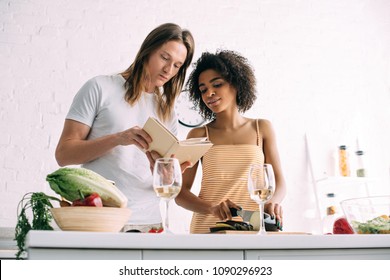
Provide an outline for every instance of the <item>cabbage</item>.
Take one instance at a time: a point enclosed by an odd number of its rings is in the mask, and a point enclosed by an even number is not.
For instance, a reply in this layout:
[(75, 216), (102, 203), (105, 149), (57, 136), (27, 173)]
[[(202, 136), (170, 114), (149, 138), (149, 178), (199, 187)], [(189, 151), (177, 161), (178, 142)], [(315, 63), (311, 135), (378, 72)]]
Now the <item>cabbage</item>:
[(49, 183), (52, 190), (62, 197), (69, 201), (73, 202), (74, 200), (81, 199), (93, 193), (98, 193), (102, 200), (103, 206), (120, 207), (127, 207), (127, 198), (118, 188), (105, 178), (99, 174), (88, 169), (82, 168), (75, 168), (65, 167), (59, 169), (52, 173), (47, 175), (46, 179)]

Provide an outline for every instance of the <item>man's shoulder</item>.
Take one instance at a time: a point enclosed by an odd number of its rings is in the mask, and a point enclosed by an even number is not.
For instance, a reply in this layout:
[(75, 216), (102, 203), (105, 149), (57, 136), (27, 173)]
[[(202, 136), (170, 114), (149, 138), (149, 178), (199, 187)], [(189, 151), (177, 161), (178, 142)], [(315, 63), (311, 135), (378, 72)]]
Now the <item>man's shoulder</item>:
[(125, 81), (123, 77), (119, 74), (115, 74), (111, 75), (98, 75), (91, 78), (90, 79), (91, 82), (100, 84), (105, 83), (110, 83), (108, 84), (115, 83), (124, 83)]

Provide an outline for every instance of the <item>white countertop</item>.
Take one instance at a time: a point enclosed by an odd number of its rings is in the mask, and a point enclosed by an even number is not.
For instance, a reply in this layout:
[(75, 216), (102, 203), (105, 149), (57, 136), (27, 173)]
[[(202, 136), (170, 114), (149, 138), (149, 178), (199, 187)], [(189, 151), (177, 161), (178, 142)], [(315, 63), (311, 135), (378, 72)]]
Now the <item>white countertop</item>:
[(195, 249), (199, 250), (206, 249), (217, 249), (230, 250), (249, 249), (253, 250), (260, 249), (319, 249), (342, 248), (390, 248), (390, 235), (360, 235), (356, 234), (350, 235), (325, 235), (275, 234), (264, 236), (260, 236), (252, 234), (188, 234), (168, 235), (152, 233), (117, 233), (95, 232), (53, 231), (39, 231), (31, 230), (28, 235), (27, 240), (27, 246), (31, 248), (88, 248), (111, 249)]

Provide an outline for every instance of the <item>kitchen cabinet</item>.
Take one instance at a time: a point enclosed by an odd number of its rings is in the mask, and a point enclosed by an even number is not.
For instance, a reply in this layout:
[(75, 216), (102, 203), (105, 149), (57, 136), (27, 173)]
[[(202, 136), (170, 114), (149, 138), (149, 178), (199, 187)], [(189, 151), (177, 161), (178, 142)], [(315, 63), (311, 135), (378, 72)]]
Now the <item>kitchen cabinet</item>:
[(240, 260), (244, 259), (244, 250), (207, 250), (203, 249), (197, 250), (178, 249), (164, 250), (158, 250), (143, 250), (143, 260), (156, 260), (154, 259), (162, 260), (166, 259), (167, 260), (173, 260), (177, 259), (182, 260)]
[(142, 260), (143, 259), (142, 254), (143, 254), (142, 250), (122, 250), (118, 249), (98, 248), (98, 245), (96, 249), (92, 248), (58, 248), (54, 247), (44, 248), (43, 247), (29, 248), (28, 253), (28, 259), (37, 260), (72, 260), (74, 259), (81, 260)]
[(293, 250), (245, 250), (245, 259), (250, 260), (300, 260), (304, 259), (315, 260), (355, 260), (362, 259), (360, 260), (375, 259), (390, 259), (389, 250), (387, 249), (361, 249), (353, 248), (355, 249), (348, 248), (338, 249), (335, 248), (331, 249), (325, 249), (317, 250), (319, 249)]
[(314, 235), (292, 234), (275, 234), (263, 236), (252, 234), (186, 234), (170, 235), (139, 233), (107, 233), (52, 231), (37, 231), (31, 230), (28, 235), (27, 241), (28, 251), (28, 258), (34, 260), (41, 259), (45, 260), (50, 259), (58, 260), (69, 259), (86, 259), (95, 260), (99, 259), (130, 260), (157, 260), (170, 259), (193, 260), (246, 260), (270, 260), (275, 259), (290, 260), (319, 259), (383, 259), (390, 260), (390, 235)]
[(14, 228), (2, 227), (0, 227), (0, 260), (10, 259), (14, 259), (16, 258), (17, 248), (16, 242), (14, 239), (15, 237)]

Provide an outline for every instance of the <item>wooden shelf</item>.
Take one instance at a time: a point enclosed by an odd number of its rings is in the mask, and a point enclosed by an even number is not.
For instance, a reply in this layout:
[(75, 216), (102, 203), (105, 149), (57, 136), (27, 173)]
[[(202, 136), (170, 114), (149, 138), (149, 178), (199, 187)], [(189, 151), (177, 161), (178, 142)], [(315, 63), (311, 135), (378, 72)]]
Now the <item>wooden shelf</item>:
[(373, 182), (377, 179), (370, 177), (349, 177), (337, 176), (333, 176), (331, 177), (326, 177), (319, 179), (316, 180), (316, 183), (320, 185), (324, 185), (341, 184), (363, 184)]
[(333, 193), (338, 194), (344, 194), (343, 196), (348, 194), (357, 196), (362, 195), (366, 196), (370, 194), (369, 193), (368, 184), (375, 182), (376, 180), (375, 178), (363, 177), (344, 177), (339, 176), (335, 177), (329, 177), (317, 180), (314, 182), (316, 190), (319, 194)]

